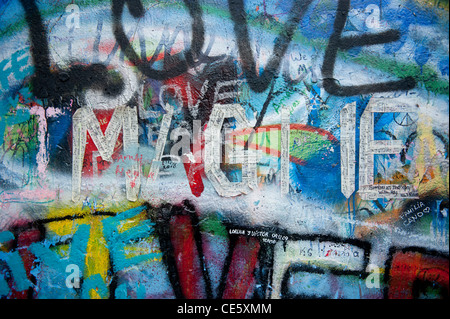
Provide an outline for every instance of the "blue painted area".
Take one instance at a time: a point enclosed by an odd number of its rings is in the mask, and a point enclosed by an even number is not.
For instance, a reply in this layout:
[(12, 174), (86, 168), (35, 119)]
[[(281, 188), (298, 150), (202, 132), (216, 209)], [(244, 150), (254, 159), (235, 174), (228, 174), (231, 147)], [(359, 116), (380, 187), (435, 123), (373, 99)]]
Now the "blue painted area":
[(0, 272), (0, 298), (2, 297), (6, 297), (10, 292), (10, 290), (5, 278), (4, 278), (2, 274)]
[(321, 125), (320, 111), (321, 103), (320, 99), (321, 95), (321, 89), (317, 84), (313, 84), (311, 87), (310, 96), (311, 109), (309, 114), (308, 116), (308, 120), (307, 125), (316, 127), (320, 127)]
[(311, 297), (320, 298), (327, 297), (331, 295), (331, 287), (326, 274), (318, 273), (300, 272), (296, 273), (289, 278), (289, 288), (291, 294), (297, 295), (301, 295)]
[(50, 249), (45, 243), (40, 242), (31, 244), (29, 248), (34, 255), (45, 264), (64, 274), (69, 264), (74, 264), (78, 266), (81, 274), (84, 270), (85, 259), (87, 244), (89, 239), (90, 225), (79, 225), (77, 230), (73, 236), (70, 246), (69, 258), (63, 259), (55, 252)]
[(83, 299), (90, 299), (90, 294), (91, 290), (95, 290), (98, 295), (103, 299), (107, 298), (109, 293), (109, 290), (107, 285), (103, 279), (100, 274), (95, 274), (85, 279), (83, 283), (81, 297)]
[(224, 269), (223, 268), (228, 251), (228, 245), (229, 243), (228, 238), (221, 236), (214, 235), (207, 233), (202, 233), (203, 240), (209, 248), (211, 255), (208, 254), (206, 260), (206, 266), (208, 271), (214, 297), (217, 298), (218, 290), (220, 283), (221, 276)]
[[(0, 251), (0, 261), (4, 261), (8, 267), (14, 280), (16, 291), (22, 291), (29, 288), (31, 286), (31, 282), (28, 280), (26, 272), (21, 258), (18, 251), (6, 252)], [(5, 243), (14, 239), (14, 236), (10, 231), (0, 232), (0, 244)], [(7, 284), (4, 278), (0, 278), (0, 295), (8, 293), (9, 289)]]
[(40, 286), (41, 288), (38, 293), (37, 298), (77, 298), (77, 293), (74, 289), (66, 287), (66, 277), (71, 274), (65, 272), (68, 265), (73, 264), (78, 266), (80, 271), (80, 276), (82, 276), (85, 266), (86, 250), (90, 232), (90, 225), (79, 225), (77, 230), (73, 236), (70, 246), (69, 257), (63, 258), (58, 254), (52, 250), (49, 244), (45, 242), (40, 242), (31, 244), (29, 249), (37, 258), (42, 263), (36, 271), (39, 273)]
[(124, 249), (126, 245), (143, 238), (147, 238), (152, 235), (154, 230), (153, 228), (154, 224), (149, 220), (142, 221), (132, 228), (123, 232), (119, 233), (118, 228), (121, 222), (134, 217), (146, 209), (145, 206), (140, 206), (121, 213), (116, 216), (103, 220), (103, 229), (107, 244), (111, 254), (113, 263), (113, 268), (115, 272), (122, 270), (126, 268), (146, 261), (150, 261), (155, 258), (161, 258), (161, 253), (150, 253), (128, 258)]
[(439, 61), (438, 66), (441, 73), (441, 75), (445, 75), (449, 76), (449, 58), (447, 55), (447, 57)]
[(366, 280), (353, 275), (334, 275), (327, 272), (323, 273), (303, 272), (297, 272), (290, 277), (288, 284), (288, 289), (291, 294), (313, 298), (342, 299), (360, 299), (369, 298), (374, 299), (383, 298), (383, 292), (381, 284), (379, 288), (367, 288), (365, 281)]
[[(336, 165), (332, 166), (327, 164), (331, 163), (332, 161), (315, 160), (311, 158), (306, 165), (299, 165), (294, 163), (290, 163), (290, 178), (291, 184), (296, 191), (301, 193), (303, 196), (335, 202), (342, 200), (343, 198), (340, 187), (340, 180), (341, 176), (340, 171), (340, 166)], [(339, 153), (339, 147), (334, 151)], [(330, 157), (335, 158), (336, 154)]]
[(9, 231), (3, 231), (5, 232), (0, 232), (0, 244), (3, 243), (5, 243), (9, 241), (14, 240), (14, 234)]
[[(315, 5), (311, 5), (308, 9), (301, 22), (299, 28), (303, 35), (309, 38), (329, 38), (333, 31), (333, 22), (336, 14), (337, 2), (333, 3), (323, 3), (319, 1)], [(289, 12), (292, 5), (286, 5), (282, 7), (288, 12)]]
[(18, 291), (23, 291), (27, 289), (31, 286), (31, 282), (28, 280), (26, 272), (24, 267), (23, 262), (18, 252), (16, 251), (6, 253), (0, 251), (0, 260), (5, 262), (10, 270), (11, 273), (14, 280), (15, 288)]
[(72, 115), (70, 110), (62, 108), (64, 109), (60, 109), (63, 114), (56, 117), (50, 117), (47, 119), (48, 139), (48, 147), (50, 154), (50, 156), (57, 152), (58, 148), (62, 148), (61, 144), (62, 145), (67, 141), (68, 135), (71, 131), (72, 119)]
[(118, 299), (129, 299), (128, 296), (127, 288), (127, 284), (125, 283), (123, 283), (116, 288), (115, 293), (115, 298)]
[(426, 46), (422, 45), (418, 45), (415, 50), (414, 53), (414, 58), (416, 62), (421, 68), (422, 71), (423, 66), (427, 63), (431, 56), (431, 52), (430, 51)]

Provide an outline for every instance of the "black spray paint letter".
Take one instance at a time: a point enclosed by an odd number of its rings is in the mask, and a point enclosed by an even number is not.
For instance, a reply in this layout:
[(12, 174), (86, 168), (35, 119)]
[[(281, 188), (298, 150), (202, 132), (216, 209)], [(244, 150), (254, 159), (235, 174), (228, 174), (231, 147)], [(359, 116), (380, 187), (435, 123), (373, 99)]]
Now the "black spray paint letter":
[(139, 58), (130, 43), (125, 33), (122, 22), (122, 15), (125, 3), (125, 1), (130, 12), (133, 17), (138, 18), (143, 16), (145, 12), (142, 4), (140, 0), (113, 0), (112, 3), (113, 28), (114, 36), (127, 57), (143, 74), (152, 79), (159, 80), (164, 80), (178, 76), (186, 72), (190, 66), (194, 66), (197, 59), (201, 56), (201, 52), (204, 42), (204, 28), (201, 8), (197, 0), (183, 0), (186, 6), (192, 19), (192, 36), (191, 47), (184, 52), (185, 60), (180, 60), (168, 70), (157, 70), (152, 68), (150, 63)]
[(44, 26), (40, 13), (35, 0), (20, 0), (22, 6), (25, 12), (25, 16), (29, 29), (29, 37), (31, 45), (31, 54), (35, 68), (35, 72), (32, 79), (33, 94), (38, 98), (53, 100), (57, 100), (67, 95), (76, 94), (87, 88), (92, 88), (102, 90), (104, 94), (114, 96), (121, 93), (123, 89), (123, 81), (108, 74), (106, 66), (102, 64), (92, 64), (86, 65), (79, 63), (72, 66), (67, 70), (51, 70), (51, 64), (49, 46), (47, 36), (47, 31)]
[(288, 20), (285, 27), (280, 33), (275, 41), (272, 54), (262, 75), (258, 76), (256, 73), (256, 65), (251, 48), (244, 4), (243, 0), (228, 0), (229, 8), (232, 19), (234, 23), (234, 30), (237, 40), (240, 57), (241, 57), (243, 70), (246, 76), (249, 87), (256, 92), (262, 92), (267, 89), (274, 76), (277, 74), (283, 57), (302, 18), (312, 0), (295, 0), (291, 9)]
[(396, 30), (391, 30), (376, 34), (368, 34), (357, 36), (342, 37), (342, 33), (346, 23), (350, 7), (350, 0), (339, 0), (334, 27), (333, 33), (330, 38), (324, 57), (324, 62), (322, 67), (323, 83), (325, 89), (328, 93), (339, 96), (350, 96), (380, 92), (396, 91), (401, 90), (409, 90), (415, 87), (416, 83), (412, 77), (407, 77), (401, 80), (354, 86), (343, 86), (339, 85), (334, 77), (334, 69), (338, 50), (348, 50), (354, 47), (358, 47), (392, 42), (400, 39), (400, 33)]

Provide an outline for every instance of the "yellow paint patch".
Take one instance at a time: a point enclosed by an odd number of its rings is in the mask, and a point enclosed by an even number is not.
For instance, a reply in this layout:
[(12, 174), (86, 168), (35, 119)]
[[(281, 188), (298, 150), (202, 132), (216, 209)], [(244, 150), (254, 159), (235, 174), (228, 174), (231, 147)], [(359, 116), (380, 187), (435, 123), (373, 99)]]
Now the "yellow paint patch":
[(94, 289), (92, 289), (89, 291), (89, 295), (90, 299), (102, 299), (98, 292)]
[(52, 222), (47, 224), (47, 229), (55, 234), (55, 235), (62, 236), (75, 233), (77, 231), (78, 225), (77, 220), (66, 220), (62, 221), (58, 221)]
[(87, 245), (86, 256), (85, 262), (86, 260), (85, 276), (88, 277), (93, 275), (100, 274), (104, 281), (106, 280), (107, 274), (109, 267), (109, 251), (107, 247), (106, 241), (103, 234), (102, 218), (95, 217), (97, 218), (90, 218), (90, 237)]
[(419, 154), (415, 162), (416, 173), (414, 183), (417, 186), (420, 198), (430, 194), (444, 197), (448, 196), (448, 172), (446, 177), (447, 183), (444, 179), (439, 164), (436, 160), (439, 153), (435, 140), (436, 138), (433, 134), (433, 128), (428, 124), (432, 122), (430, 117), (423, 116), (421, 121), (418, 125), (417, 131), (418, 135), (417, 139), (419, 140)]
[(117, 228), (119, 233), (122, 233), (138, 225), (140, 222), (148, 219), (147, 216), (146, 211), (144, 211), (139, 214), (135, 216), (134, 217), (120, 222)]

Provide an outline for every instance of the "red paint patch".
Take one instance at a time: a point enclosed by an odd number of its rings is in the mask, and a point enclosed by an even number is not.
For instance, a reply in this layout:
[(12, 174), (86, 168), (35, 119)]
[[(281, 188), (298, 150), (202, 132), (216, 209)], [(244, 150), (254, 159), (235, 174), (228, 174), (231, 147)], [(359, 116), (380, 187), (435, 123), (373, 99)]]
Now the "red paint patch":
[(260, 246), (259, 240), (253, 237), (247, 238), (243, 236), (240, 236), (237, 241), (232, 254), (232, 259), (229, 270), (225, 289), (223, 295), (223, 299), (244, 299), (249, 297), (248, 294), (253, 290), (255, 281), (254, 272), (257, 263)]

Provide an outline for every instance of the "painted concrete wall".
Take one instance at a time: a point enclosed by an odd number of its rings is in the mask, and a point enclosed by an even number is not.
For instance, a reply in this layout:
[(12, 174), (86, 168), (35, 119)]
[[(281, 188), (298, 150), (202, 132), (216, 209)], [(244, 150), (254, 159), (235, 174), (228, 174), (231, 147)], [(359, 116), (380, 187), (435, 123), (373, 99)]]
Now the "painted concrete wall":
[(449, 133), (449, 1), (395, 0), (278, 0), (194, 0), (190, 1), (90, 0), (0, 0), (0, 297), (8, 299), (33, 298), (370, 298), (443, 298), (449, 295), (448, 255)]

